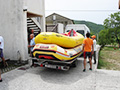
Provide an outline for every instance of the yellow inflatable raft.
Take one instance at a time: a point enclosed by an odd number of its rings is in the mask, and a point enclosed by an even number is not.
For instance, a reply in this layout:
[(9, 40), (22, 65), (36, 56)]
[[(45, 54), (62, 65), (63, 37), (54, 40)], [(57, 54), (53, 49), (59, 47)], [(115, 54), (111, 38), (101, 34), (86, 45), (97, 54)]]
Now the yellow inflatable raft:
[(65, 49), (57, 45), (53, 44), (36, 44), (33, 50), (33, 54), (36, 58), (43, 59), (55, 60), (62, 61), (70, 61), (76, 58), (80, 55), (82, 54), (82, 45), (80, 45), (72, 49)]
[[(64, 35), (53, 32), (43, 32), (39, 34), (35, 37), (35, 42), (36, 44), (40, 43), (49, 44), (55, 44), (62, 47), (68, 48), (72, 48), (77, 46), (83, 43), (84, 36), (83, 35), (76, 32), (73, 32), (73, 36), (70, 36), (70, 33), (72, 32), (67, 33)], [(66, 35), (68, 36), (65, 36)]]

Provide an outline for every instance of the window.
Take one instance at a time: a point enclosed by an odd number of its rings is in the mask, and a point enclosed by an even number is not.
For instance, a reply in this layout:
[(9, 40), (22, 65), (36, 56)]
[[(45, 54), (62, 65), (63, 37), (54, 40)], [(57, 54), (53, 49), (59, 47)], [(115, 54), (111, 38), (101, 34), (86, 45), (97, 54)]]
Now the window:
[(85, 36), (84, 31), (85, 30), (78, 30), (75, 32), (77, 32), (83, 35), (84, 36)]
[(67, 30), (68, 33), (70, 30)]

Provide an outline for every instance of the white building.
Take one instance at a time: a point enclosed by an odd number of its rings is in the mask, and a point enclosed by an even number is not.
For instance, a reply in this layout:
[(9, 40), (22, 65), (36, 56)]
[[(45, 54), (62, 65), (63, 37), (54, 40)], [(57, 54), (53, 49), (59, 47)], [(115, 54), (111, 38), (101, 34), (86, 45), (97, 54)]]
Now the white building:
[[(3, 36), (4, 40), (4, 57), (6, 58), (10, 58), (12, 60), (16, 60), (20, 59), (23, 60), (27, 60), (28, 56), (28, 29), (35, 29), (34, 26), (38, 27), (39, 30), (44, 31), (45, 31), (45, 11), (44, 0), (0, 0), (0, 35)], [(33, 22), (36, 23), (36, 24), (32, 26), (34, 27), (30, 27), (30, 25)], [(37, 20), (35, 19), (37, 16)], [(36, 32), (38, 31), (36, 28)], [(31, 22), (29, 21), (33, 21)], [(37, 22), (38, 21), (40, 22)]]

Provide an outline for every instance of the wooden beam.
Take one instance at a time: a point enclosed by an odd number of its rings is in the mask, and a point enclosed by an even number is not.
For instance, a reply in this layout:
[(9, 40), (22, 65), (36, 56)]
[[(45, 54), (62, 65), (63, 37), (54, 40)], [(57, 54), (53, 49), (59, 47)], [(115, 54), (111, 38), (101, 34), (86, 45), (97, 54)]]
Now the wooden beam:
[(120, 8), (120, 0), (119, 1), (119, 10)]
[(37, 17), (42, 17), (40, 15), (29, 12), (27, 12), (27, 16), (28, 18)]

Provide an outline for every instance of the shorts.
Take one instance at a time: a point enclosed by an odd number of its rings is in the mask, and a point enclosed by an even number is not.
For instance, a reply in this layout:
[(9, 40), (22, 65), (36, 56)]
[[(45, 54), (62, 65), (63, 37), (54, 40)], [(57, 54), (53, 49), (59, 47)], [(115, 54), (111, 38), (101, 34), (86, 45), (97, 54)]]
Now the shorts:
[(0, 57), (3, 58), (3, 49), (0, 49)]
[(90, 58), (92, 58), (92, 53), (90, 52), (84, 52), (83, 54), (84, 58), (87, 58), (87, 56)]

